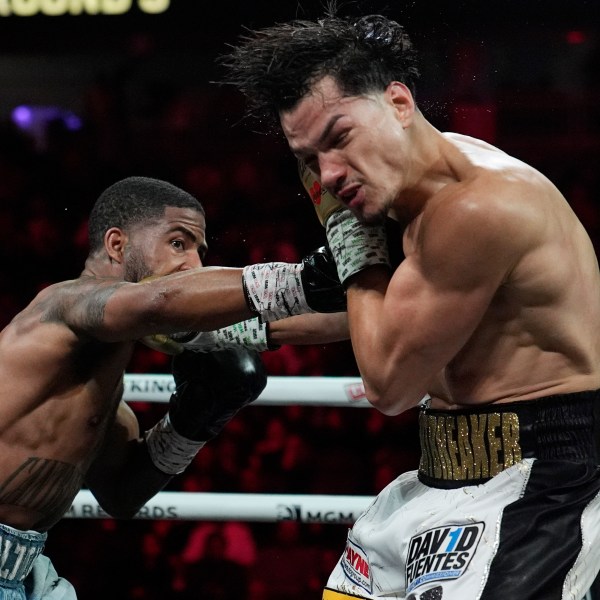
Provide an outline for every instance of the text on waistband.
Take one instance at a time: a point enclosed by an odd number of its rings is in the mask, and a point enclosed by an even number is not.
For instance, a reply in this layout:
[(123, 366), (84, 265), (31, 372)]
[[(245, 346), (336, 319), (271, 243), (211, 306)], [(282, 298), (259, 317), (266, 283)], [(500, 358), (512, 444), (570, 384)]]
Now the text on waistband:
[(439, 415), (420, 413), (419, 424), (421, 448), (421, 459), (419, 469), (422, 473), (437, 479), (458, 481), (491, 478), (522, 459), (519, 432), (519, 419), (517, 414), (512, 412), (495, 412), (467, 415)]

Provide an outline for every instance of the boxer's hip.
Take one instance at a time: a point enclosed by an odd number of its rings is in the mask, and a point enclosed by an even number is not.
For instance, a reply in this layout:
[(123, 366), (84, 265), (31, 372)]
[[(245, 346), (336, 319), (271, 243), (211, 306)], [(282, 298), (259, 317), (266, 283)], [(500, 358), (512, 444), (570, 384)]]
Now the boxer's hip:
[(0, 523), (0, 588), (6, 588), (11, 589), (19, 586), (31, 571), (34, 561), (42, 552), (48, 534), (29, 530), (25, 532)]

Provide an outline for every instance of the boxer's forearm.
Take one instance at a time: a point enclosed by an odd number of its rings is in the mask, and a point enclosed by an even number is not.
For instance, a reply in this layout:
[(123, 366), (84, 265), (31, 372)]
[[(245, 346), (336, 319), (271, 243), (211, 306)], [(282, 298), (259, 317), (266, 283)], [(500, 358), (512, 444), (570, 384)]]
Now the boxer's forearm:
[(302, 345), (328, 343), (349, 340), (348, 320), (346, 311), (337, 313), (316, 313), (296, 316), (274, 322), (269, 323), (269, 341), (271, 346), (279, 346), (287, 344)]

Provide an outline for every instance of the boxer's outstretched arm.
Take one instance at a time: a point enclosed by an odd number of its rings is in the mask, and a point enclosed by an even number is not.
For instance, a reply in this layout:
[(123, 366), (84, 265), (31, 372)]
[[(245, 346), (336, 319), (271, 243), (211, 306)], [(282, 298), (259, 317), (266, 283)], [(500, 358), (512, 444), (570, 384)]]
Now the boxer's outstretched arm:
[(265, 323), (297, 315), (316, 312), (325, 313), (344, 311), (346, 307), (345, 291), (338, 278), (334, 261), (326, 249), (320, 248), (303, 259), (301, 263), (270, 263), (250, 265), (242, 269), (219, 267), (198, 268), (135, 283), (104, 281), (93, 278), (78, 281), (76, 286), (63, 286), (60, 318), (72, 328), (107, 343), (134, 340), (156, 333), (174, 333), (184, 331), (209, 331), (257, 316)]
[(321, 344), (349, 340), (347, 312), (329, 314), (313, 313), (291, 317), (270, 323), (262, 323), (257, 317), (212, 331), (196, 332), (183, 332), (171, 335), (157, 334), (143, 338), (142, 343), (154, 349), (167, 354), (176, 355), (186, 350), (197, 352), (208, 352), (241, 346), (259, 351), (275, 350), (284, 345), (300, 345)]

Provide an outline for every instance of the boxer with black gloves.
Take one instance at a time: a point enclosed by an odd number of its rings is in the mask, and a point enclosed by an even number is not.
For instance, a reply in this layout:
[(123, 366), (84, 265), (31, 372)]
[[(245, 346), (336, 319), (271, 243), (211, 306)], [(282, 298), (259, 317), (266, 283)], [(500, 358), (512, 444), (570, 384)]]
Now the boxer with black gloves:
[[(75, 600), (76, 592), (68, 581), (59, 577), (43, 552), (49, 530), (68, 512), (77, 493), (85, 486), (98, 502), (100, 508), (114, 518), (131, 518), (187, 465), (205, 442), (213, 437), (238, 410), (256, 398), (265, 385), (265, 374), (255, 352), (239, 349), (215, 354), (180, 353), (175, 362), (176, 389), (167, 415), (145, 435), (134, 410), (123, 399), (123, 379), (137, 341), (155, 333), (169, 335), (183, 331), (209, 332), (245, 321), (264, 324), (273, 321), (276, 343), (325, 343), (332, 330), (320, 322), (325, 316), (339, 322), (346, 313), (318, 314), (313, 311), (343, 310), (346, 294), (325, 254), (316, 252), (299, 264), (275, 263), (250, 269), (204, 266), (202, 261), (207, 248), (204, 208), (196, 198), (168, 182), (144, 177), (128, 177), (105, 189), (95, 203), (88, 221), (89, 252), (80, 276), (46, 286), (0, 333), (0, 396), (3, 400), (0, 465), (0, 540), (3, 550), (0, 591), (19, 598)], [(292, 321), (294, 335), (281, 337), (279, 328)], [(328, 339), (343, 335), (342, 327)]]
[(155, 466), (165, 474), (174, 475), (183, 472), (199, 450), (219, 433), (238, 411), (255, 400), (266, 386), (267, 374), (258, 352), (238, 346), (216, 352), (202, 353), (185, 351), (174, 357), (172, 369), (176, 387), (175, 392), (171, 395), (168, 412), (153, 428), (146, 432), (145, 439), (149, 454)]

